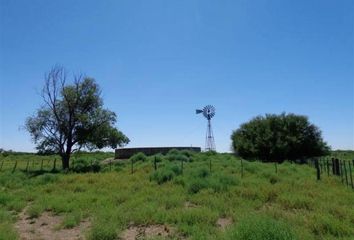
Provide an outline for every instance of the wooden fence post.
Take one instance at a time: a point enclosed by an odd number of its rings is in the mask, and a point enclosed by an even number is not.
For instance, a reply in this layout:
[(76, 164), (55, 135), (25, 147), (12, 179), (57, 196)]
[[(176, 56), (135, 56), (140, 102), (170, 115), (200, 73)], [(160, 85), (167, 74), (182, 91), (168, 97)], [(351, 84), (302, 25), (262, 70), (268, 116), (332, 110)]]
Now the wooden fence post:
[(317, 180), (320, 180), (320, 172), (321, 174), (319, 163), (319, 161), (316, 157), (315, 162), (315, 166), (317, 174)]
[[(157, 160), (155, 155), (154, 160), (154, 169), (156, 172), (157, 168)], [(182, 168), (183, 169), (183, 165)], [(182, 162), (182, 164), (183, 164), (183, 163)], [(184, 170), (182, 170), (182, 171), (183, 171)]]
[(56, 169), (56, 159), (55, 157), (53, 164), (53, 171), (57, 170)]
[(277, 168), (277, 162), (274, 162), (275, 166), (275, 172), (276, 174), (278, 169)]
[(327, 158), (326, 160), (327, 174), (329, 177), (329, 163)]
[(12, 172), (13, 174), (16, 169), (17, 165), (17, 161), (16, 159)]
[(44, 170), (43, 169), (43, 157), (41, 160), (41, 164), (40, 171)]
[(241, 157), (241, 178), (243, 178), (243, 159)]
[(354, 189), (353, 181), (352, 172), (351, 163), (349, 160), (349, 168), (350, 178), (352, 189)]
[(339, 160), (340, 162), (340, 170), (341, 182), (344, 183), (344, 177), (343, 174), (344, 176), (343, 172), (344, 174), (343, 165), (343, 160)]
[(28, 172), (29, 168), (28, 170), (29, 166), (29, 159), (27, 159), (26, 170), (27, 174)]
[(210, 173), (212, 169), (211, 170), (212, 166), (211, 161), (211, 157), (209, 157), (209, 165)]
[(348, 181), (347, 172), (346, 165), (346, 161), (345, 160), (343, 161), (344, 165), (344, 170), (345, 176), (346, 184), (348, 187)]
[(132, 157), (131, 162), (131, 174), (133, 174), (134, 170), (133, 166), (134, 162)]

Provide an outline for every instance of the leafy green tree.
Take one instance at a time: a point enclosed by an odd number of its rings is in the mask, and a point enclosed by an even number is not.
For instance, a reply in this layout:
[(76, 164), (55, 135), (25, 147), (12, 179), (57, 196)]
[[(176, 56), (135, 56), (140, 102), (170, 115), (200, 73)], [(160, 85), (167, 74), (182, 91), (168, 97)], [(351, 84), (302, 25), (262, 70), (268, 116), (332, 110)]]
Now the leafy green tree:
[(67, 74), (63, 68), (56, 66), (45, 76), (45, 83), (41, 95), (43, 99), (44, 103), (36, 112), (33, 116), (27, 118), (25, 125), (26, 130), (29, 132), (39, 152), (56, 153), (61, 156), (63, 169), (68, 169), (70, 157), (72, 153), (82, 148), (86, 148), (90, 150), (108, 147), (115, 148), (128, 143), (129, 139), (113, 125), (116, 123), (116, 114), (109, 110), (103, 108), (103, 102), (100, 89), (94, 79), (80, 75), (74, 76), (73, 84), (66, 84)]
[(307, 117), (299, 115), (283, 113), (279, 115), (271, 114), (266, 114), (265, 117), (261, 116), (257, 116), (250, 121), (241, 125), (240, 128), (234, 131), (231, 136), (232, 144), (234, 150), (237, 154), (246, 159), (259, 159), (268, 162), (281, 162), (287, 159), (292, 160), (325, 155), (329, 153), (329, 146), (322, 140), (321, 132), (317, 127), (309, 122)]

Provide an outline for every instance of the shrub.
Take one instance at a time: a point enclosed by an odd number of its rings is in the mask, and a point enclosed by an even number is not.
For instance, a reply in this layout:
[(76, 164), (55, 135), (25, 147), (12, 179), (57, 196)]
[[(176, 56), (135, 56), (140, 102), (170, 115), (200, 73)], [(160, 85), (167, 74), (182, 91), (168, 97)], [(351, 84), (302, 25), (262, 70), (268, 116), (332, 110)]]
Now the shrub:
[(193, 157), (195, 153), (193, 151), (187, 150), (183, 150), (181, 151), (180, 152), (180, 153), (188, 158), (189, 158)]
[(38, 185), (39, 184), (44, 184), (53, 183), (57, 181), (58, 179), (58, 175), (49, 173), (46, 173), (42, 175), (37, 178)]
[(237, 226), (229, 231), (228, 235), (228, 239), (253, 240), (292, 240), (296, 239), (295, 235), (291, 230), (289, 226), (284, 223), (275, 220), (269, 217), (261, 216), (253, 216), (242, 220)]
[(117, 235), (116, 228), (115, 226), (111, 226), (111, 224), (98, 224), (100, 225), (95, 225), (91, 230), (90, 237), (89, 235), (89, 240), (113, 240), (117, 239)]
[(31, 219), (34, 218), (38, 218), (43, 210), (42, 207), (36, 205), (32, 205), (34, 206), (31, 206), (28, 208), (27, 213)]
[(142, 162), (146, 161), (147, 157), (144, 153), (140, 152), (135, 154), (129, 159), (134, 162), (142, 161)]
[(154, 155), (152, 159), (155, 160), (156, 159), (157, 164), (158, 162), (162, 162), (164, 158), (164, 157), (161, 153), (157, 153), (159, 154)]
[(81, 215), (78, 213), (71, 213), (71, 214), (66, 216), (63, 221), (62, 224), (64, 228), (68, 229), (73, 228), (78, 225), (80, 224), (81, 219)]
[(327, 155), (329, 152), (329, 146), (322, 140), (321, 132), (317, 127), (309, 122), (307, 117), (299, 115), (282, 113), (281, 115), (267, 114), (265, 117), (261, 116), (256, 117), (247, 123), (242, 124), (240, 128), (233, 132), (231, 137), (234, 150), (237, 154), (246, 159), (261, 159), (262, 161), (271, 162), (277, 161), (282, 162), (287, 159), (292, 160), (300, 159), (306, 157), (313, 157)]
[(197, 193), (201, 190), (207, 188), (208, 188), (208, 183), (205, 179), (197, 178), (191, 180), (188, 185), (188, 192), (193, 194)]
[(92, 171), (96, 173), (99, 172), (100, 172), (101, 168), (101, 166), (99, 162), (100, 161), (95, 160), (92, 165)]
[(269, 182), (272, 184), (274, 184), (280, 181), (280, 178), (276, 175), (272, 174), (269, 178)]
[(210, 172), (208, 169), (203, 167), (204, 168), (199, 168), (195, 170), (194, 171), (192, 174), (194, 177), (202, 178), (205, 178), (209, 176)]
[(164, 182), (170, 181), (176, 176), (181, 174), (182, 172), (180, 168), (178, 166), (174, 165), (172, 166), (165, 166), (164, 168), (160, 168), (153, 173), (152, 174), (149, 179), (155, 181), (159, 184), (166, 183)]
[(239, 183), (237, 179), (234, 177), (233, 177), (226, 175), (216, 175), (215, 177), (211, 178), (211, 180), (209, 182), (210, 187), (216, 192), (221, 192), (226, 191), (228, 190), (230, 186), (236, 185)]
[(82, 173), (89, 172), (90, 170), (90, 164), (85, 159), (81, 158), (75, 161), (75, 165), (73, 167), (73, 171), (77, 173)]

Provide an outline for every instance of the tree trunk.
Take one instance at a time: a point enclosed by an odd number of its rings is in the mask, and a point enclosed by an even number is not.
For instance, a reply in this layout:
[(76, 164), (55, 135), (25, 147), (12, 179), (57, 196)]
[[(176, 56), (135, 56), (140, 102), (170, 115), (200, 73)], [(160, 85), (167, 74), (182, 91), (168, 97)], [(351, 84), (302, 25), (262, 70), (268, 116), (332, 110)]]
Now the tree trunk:
[(69, 165), (70, 155), (67, 154), (63, 154), (62, 157), (62, 164), (63, 170), (69, 169)]

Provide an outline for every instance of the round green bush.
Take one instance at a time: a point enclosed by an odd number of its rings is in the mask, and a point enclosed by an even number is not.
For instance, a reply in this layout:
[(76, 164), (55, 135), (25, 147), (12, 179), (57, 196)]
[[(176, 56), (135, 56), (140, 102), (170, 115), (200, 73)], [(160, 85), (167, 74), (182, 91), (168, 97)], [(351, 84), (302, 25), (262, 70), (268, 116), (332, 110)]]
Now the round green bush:
[(197, 178), (192, 180), (191, 180), (188, 185), (188, 192), (193, 194), (197, 193), (201, 190), (207, 188), (208, 188), (208, 182), (204, 179)]
[(140, 161), (145, 162), (147, 159), (147, 157), (144, 153), (140, 152), (135, 154), (130, 158), (131, 161), (136, 162)]
[(73, 167), (73, 171), (77, 173), (83, 173), (91, 171), (90, 170), (90, 166), (88, 165), (90, 165), (87, 160), (81, 158), (76, 160), (75, 159), (75, 163)]

